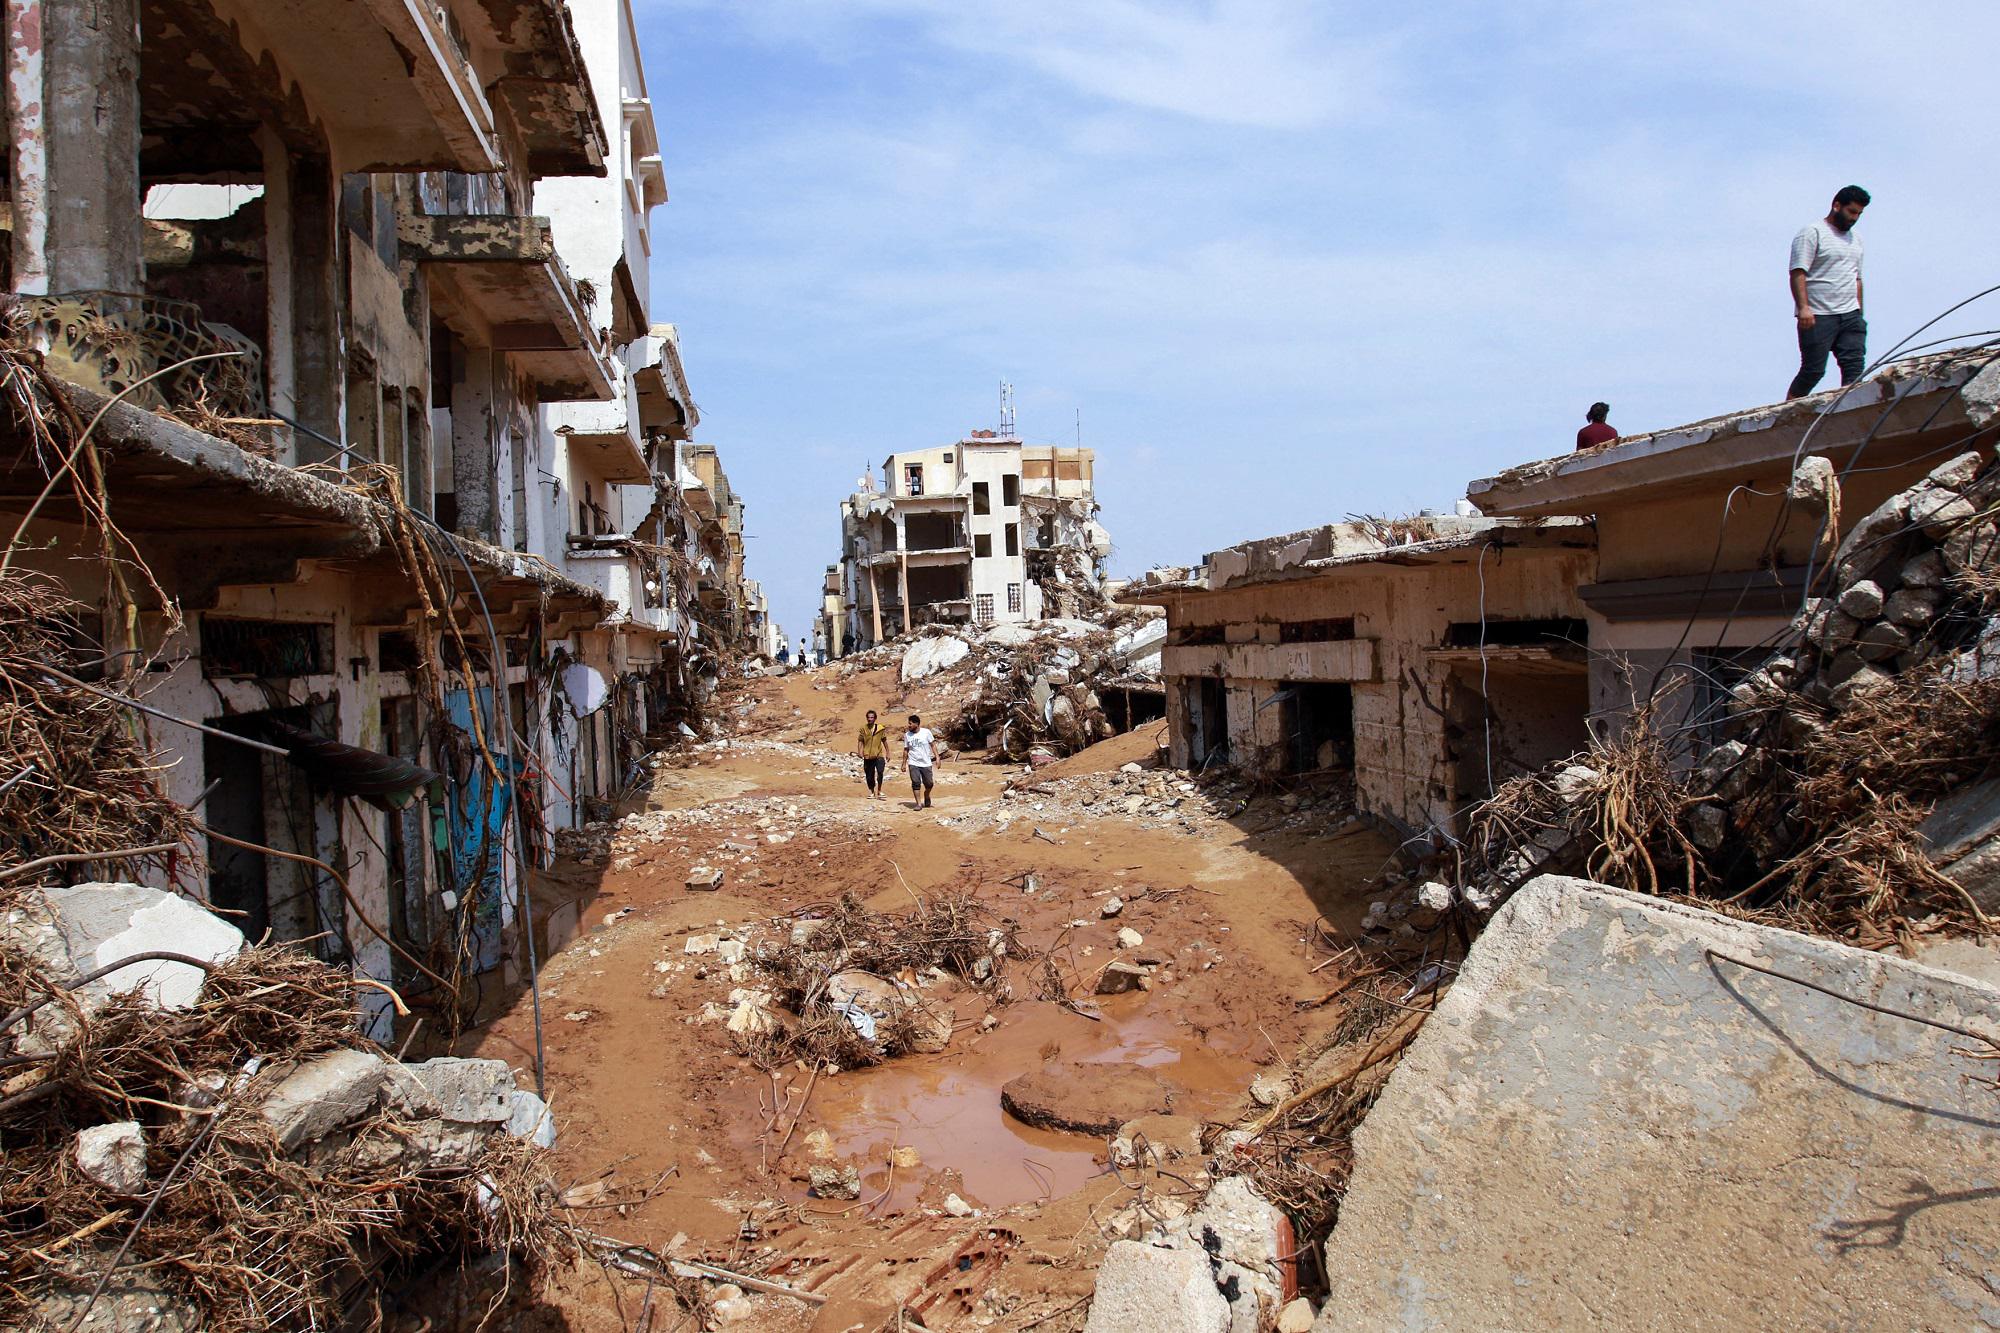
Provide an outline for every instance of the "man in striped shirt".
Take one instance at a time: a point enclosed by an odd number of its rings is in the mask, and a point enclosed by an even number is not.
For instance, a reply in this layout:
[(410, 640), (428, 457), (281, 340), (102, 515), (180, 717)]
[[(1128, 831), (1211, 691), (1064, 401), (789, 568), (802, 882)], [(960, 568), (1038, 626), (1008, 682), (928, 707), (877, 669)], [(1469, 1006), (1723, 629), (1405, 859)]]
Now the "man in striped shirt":
[(1801, 359), (1800, 369), (1789, 387), (1788, 399), (1811, 393), (1824, 374), (1829, 351), (1839, 364), (1843, 384), (1853, 383), (1864, 370), (1866, 326), (1863, 314), (1861, 270), (1862, 247), (1852, 230), (1871, 200), (1868, 192), (1857, 185), (1845, 186), (1835, 195), (1828, 215), (1802, 229), (1792, 242), (1789, 274)]

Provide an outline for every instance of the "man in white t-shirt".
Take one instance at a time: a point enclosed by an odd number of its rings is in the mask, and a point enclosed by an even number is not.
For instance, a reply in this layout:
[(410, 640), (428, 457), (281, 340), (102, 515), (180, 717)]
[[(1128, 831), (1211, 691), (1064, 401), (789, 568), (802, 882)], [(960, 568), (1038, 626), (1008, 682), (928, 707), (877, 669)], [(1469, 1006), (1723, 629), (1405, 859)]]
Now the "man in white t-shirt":
[(913, 797), (919, 808), (930, 808), (933, 785), (935, 757), (945, 752), (929, 729), (922, 726), (920, 716), (912, 713), (909, 717), (903, 744), (905, 751), (906, 767), (912, 785)]
[(1852, 230), (1871, 200), (1867, 190), (1849, 184), (1835, 195), (1828, 215), (1802, 229), (1792, 242), (1789, 275), (1802, 361), (1786, 397), (1796, 398), (1813, 391), (1824, 374), (1829, 351), (1839, 364), (1843, 385), (1853, 383), (1861, 375), (1866, 363), (1861, 271), (1862, 245)]

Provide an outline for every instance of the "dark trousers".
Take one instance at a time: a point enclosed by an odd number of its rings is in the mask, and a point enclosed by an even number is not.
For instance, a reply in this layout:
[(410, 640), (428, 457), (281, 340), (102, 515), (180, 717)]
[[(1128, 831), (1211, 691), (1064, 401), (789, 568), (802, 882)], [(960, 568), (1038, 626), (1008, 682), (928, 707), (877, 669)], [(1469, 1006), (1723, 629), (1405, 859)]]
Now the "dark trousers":
[(864, 777), (869, 791), (874, 792), (883, 787), (886, 765), (886, 757), (864, 758)]
[(1812, 392), (1824, 375), (1830, 351), (1840, 367), (1842, 385), (1850, 384), (1859, 378), (1865, 366), (1866, 323), (1860, 310), (1835, 315), (1819, 314), (1811, 328), (1799, 330), (1798, 337), (1801, 359), (1800, 369), (1791, 384), (1787, 397), (1794, 398)]

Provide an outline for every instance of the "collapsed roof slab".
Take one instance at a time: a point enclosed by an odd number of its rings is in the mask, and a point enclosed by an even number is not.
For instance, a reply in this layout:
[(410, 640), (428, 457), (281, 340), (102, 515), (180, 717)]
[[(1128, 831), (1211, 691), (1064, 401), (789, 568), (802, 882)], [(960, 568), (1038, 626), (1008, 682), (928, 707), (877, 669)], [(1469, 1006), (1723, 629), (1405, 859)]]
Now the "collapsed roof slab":
[(2000, 1301), (1988, 1277), (2000, 1262), (2000, 1113), (1991, 1048), (1921, 1019), (2000, 1036), (2000, 992), (1951, 973), (1574, 879), (1545, 875), (1519, 890), (1478, 938), (1453, 985), (1354, 1136), (1356, 1167), (1326, 1254), (1333, 1289), (1317, 1328), (1522, 1329), (1958, 1328), (2000, 1322)]
[(1622, 437), (1605, 445), (1523, 465), (1469, 484), (1467, 498), (1485, 514), (1521, 517), (1593, 514), (1643, 493), (1648, 500), (1721, 486), (1787, 480), (1799, 456), (1822, 454), (1844, 469), (1866, 451), (1865, 466), (1875, 468), (1993, 443), (1989, 433), (2000, 419), (2000, 357), (1990, 348), (1979, 346), (1892, 362), (1865, 381), (1787, 402), (1753, 408), (1667, 430)]

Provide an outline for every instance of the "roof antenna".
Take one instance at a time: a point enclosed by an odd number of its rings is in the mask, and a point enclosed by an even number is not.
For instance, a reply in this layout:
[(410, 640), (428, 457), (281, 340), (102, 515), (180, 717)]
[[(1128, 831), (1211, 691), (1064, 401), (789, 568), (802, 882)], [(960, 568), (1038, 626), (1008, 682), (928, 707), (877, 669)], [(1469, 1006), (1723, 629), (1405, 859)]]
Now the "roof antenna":
[(1012, 438), (1016, 432), (1016, 419), (1012, 386), (1010, 382), (1002, 381), (1000, 387), (1001, 402), (1000, 411), (999, 436)]
[(1080, 406), (1076, 410), (1076, 443), (1079, 448), (1081, 445), (1081, 417)]

